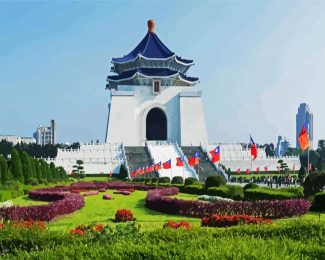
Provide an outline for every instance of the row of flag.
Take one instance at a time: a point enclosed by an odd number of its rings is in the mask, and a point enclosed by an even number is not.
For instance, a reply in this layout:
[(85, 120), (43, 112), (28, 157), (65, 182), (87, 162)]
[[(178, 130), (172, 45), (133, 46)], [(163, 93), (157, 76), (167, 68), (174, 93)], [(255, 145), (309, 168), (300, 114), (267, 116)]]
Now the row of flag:
[[(245, 171), (247, 174), (251, 173), (251, 169), (249, 168), (248, 167)], [(265, 172), (268, 172), (269, 170), (268, 166), (265, 166), (264, 169)], [(260, 167), (257, 167), (255, 171), (257, 173), (261, 172), (260, 171)], [(236, 173), (239, 173), (237, 174), (241, 173), (241, 169), (239, 167), (236, 171)], [(293, 171), (297, 170), (295, 168), (297, 167), (295, 167), (296, 165), (294, 164), (292, 168), (292, 172)], [(280, 173), (280, 167), (277, 167), (277, 168)], [(311, 169), (311, 165), (310, 163), (310, 167)]]

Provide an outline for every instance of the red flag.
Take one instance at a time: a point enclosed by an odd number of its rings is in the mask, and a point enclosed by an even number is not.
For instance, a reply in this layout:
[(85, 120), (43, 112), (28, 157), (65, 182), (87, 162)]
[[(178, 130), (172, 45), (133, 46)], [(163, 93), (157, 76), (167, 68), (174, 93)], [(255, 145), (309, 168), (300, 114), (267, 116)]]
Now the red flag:
[(236, 173), (238, 173), (239, 175), (240, 171), (240, 169), (239, 167), (236, 171)]
[(256, 169), (257, 174), (260, 170), (260, 168), (258, 166)]
[(154, 165), (154, 170), (156, 171), (161, 170), (161, 162), (157, 163)]
[(171, 169), (171, 159), (163, 163), (163, 169)]
[(146, 169), (146, 173), (150, 173), (154, 171), (154, 165), (150, 165), (152, 166), (147, 166)]
[(308, 173), (310, 173), (312, 170), (312, 164), (310, 162), (308, 169)]
[(213, 162), (211, 163), (214, 163), (218, 161), (220, 161), (220, 146), (217, 146), (216, 148), (209, 152), (210, 153), (212, 157), (211, 161)]
[(300, 146), (302, 151), (306, 150), (309, 146), (309, 125), (307, 122), (302, 128), (302, 129), (298, 137), (298, 142), (299, 140)]
[(267, 173), (268, 171), (268, 166), (265, 166), (264, 169)]
[(188, 163), (189, 163), (189, 165), (193, 167), (194, 166), (199, 164), (199, 154), (197, 151), (194, 156), (191, 156)]
[(177, 160), (176, 165), (177, 166), (181, 167), (184, 166), (184, 157), (183, 156), (181, 157), (177, 157), (176, 160)]
[(253, 157), (252, 160), (255, 160), (257, 158), (258, 154), (258, 150), (256, 145), (253, 140), (251, 136), (250, 137), (250, 143), (251, 147), (250, 145), (251, 156)]
[(249, 168), (246, 170), (246, 174), (250, 174), (251, 172)]
[(137, 174), (143, 175), (144, 173), (144, 167), (140, 167), (142, 168), (139, 168), (137, 172), (139, 173)]
[(137, 170), (135, 170), (131, 173), (131, 177), (134, 178), (135, 178), (137, 174)]

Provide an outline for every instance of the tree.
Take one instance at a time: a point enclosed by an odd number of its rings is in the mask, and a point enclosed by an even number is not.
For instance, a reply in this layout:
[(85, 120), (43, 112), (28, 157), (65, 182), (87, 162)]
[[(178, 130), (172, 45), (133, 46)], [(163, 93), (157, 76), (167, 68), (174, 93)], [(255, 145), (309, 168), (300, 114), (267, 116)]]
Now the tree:
[(306, 176), (306, 171), (305, 167), (301, 166), (298, 173), (298, 178), (301, 183), (303, 181)]
[(11, 171), (13, 175), (16, 180), (22, 183), (24, 183), (24, 178), (22, 169), (21, 160), (19, 155), (16, 149), (14, 147), (11, 152)]
[(263, 147), (264, 149), (265, 147), (265, 152), (267, 156), (269, 156), (273, 157), (275, 155), (274, 148), (274, 144), (272, 143), (268, 144), (264, 144)]
[(73, 171), (73, 172), (77, 179), (85, 177), (84, 176), (85, 171), (84, 173), (83, 161), (81, 160), (77, 160), (76, 163), (76, 165), (73, 165), (74, 170)]
[(39, 160), (35, 159), (34, 158), (35, 172), (35, 176), (40, 183), (42, 179), (42, 177), (41, 166)]
[(121, 164), (118, 176), (119, 179), (124, 180), (128, 178), (128, 172), (124, 164)]
[(28, 180), (28, 179), (32, 178), (32, 171), (30, 162), (29, 158), (29, 154), (28, 156), (27, 152), (23, 151), (20, 156), (21, 160), (22, 169), (24, 178), (24, 180)]
[(57, 170), (54, 163), (52, 161), (50, 164), (50, 170), (52, 179), (56, 180), (57, 178), (58, 180), (57, 175)]
[(281, 159), (279, 160), (278, 161), (279, 165), (280, 163), (280, 169), (282, 173), (283, 171), (283, 173), (289, 170), (287, 163), (286, 163)]

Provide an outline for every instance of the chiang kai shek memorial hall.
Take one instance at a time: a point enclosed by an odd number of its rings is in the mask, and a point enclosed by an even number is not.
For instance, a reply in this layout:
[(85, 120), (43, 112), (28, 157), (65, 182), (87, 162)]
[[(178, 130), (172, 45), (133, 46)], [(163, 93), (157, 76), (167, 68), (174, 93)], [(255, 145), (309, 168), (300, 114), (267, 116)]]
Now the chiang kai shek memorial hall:
[[(211, 163), (209, 151), (217, 146), (214, 144), (209, 144), (208, 140), (201, 92), (196, 90), (195, 86), (199, 82), (198, 78), (188, 76), (187, 72), (193, 64), (193, 60), (184, 59), (177, 55), (164, 45), (155, 32), (155, 20), (148, 20), (148, 32), (138, 45), (128, 54), (122, 57), (112, 59), (111, 75), (108, 75), (106, 89), (110, 92), (110, 97), (105, 144), (82, 144), (79, 150), (58, 150), (57, 158), (47, 159), (48, 163), (52, 161), (58, 166), (63, 166), (67, 172), (71, 172), (77, 160), (83, 160), (86, 174), (118, 173), (121, 165), (125, 165), (130, 173), (134, 170), (160, 162), (171, 160), (171, 169), (163, 169), (158, 172), (159, 177), (167, 176), (171, 177), (180, 176), (184, 178), (194, 177), (202, 181), (210, 174), (221, 174), (226, 177), (220, 167), (219, 162), (233, 171), (239, 170), (244, 171), (251, 166), (251, 159), (249, 151), (240, 144), (220, 144), (221, 155), (218, 163)], [(279, 158), (267, 157), (264, 150), (260, 149), (258, 157), (254, 162), (253, 168), (276, 170)], [(188, 165), (187, 159), (197, 152), (200, 157), (200, 167), (196, 170)], [(299, 169), (300, 165), (298, 156), (297, 157), (283, 158), (289, 167)], [(176, 157), (185, 158), (184, 167), (176, 167)]]
[(123, 142), (124, 146), (144, 146), (147, 141), (157, 140), (177, 143), (183, 146), (196, 145), (207, 142), (207, 133), (201, 96), (201, 92), (194, 90), (195, 85), (199, 82), (199, 78), (187, 76), (187, 72), (193, 64), (193, 60), (184, 59), (177, 55), (164, 45), (155, 32), (155, 20), (148, 20), (148, 32), (138, 45), (128, 54), (120, 58), (113, 58), (111, 72), (117, 74), (107, 76), (107, 89), (111, 90), (106, 138), (107, 143)]

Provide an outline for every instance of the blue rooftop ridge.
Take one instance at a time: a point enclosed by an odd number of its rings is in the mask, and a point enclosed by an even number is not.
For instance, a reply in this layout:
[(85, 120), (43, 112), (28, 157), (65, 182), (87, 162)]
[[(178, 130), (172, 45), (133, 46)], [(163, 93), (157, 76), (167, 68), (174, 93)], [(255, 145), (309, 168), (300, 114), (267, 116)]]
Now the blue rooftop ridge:
[(130, 79), (134, 77), (136, 73), (139, 73), (145, 76), (152, 77), (170, 77), (178, 74), (181, 78), (192, 83), (196, 83), (199, 79), (195, 77), (189, 77), (177, 71), (166, 68), (139, 68), (132, 70), (126, 71), (118, 75), (109, 76), (107, 77), (107, 81), (120, 81)]
[(159, 38), (154, 31), (154, 23), (149, 25), (149, 19), (148, 24), (149, 30), (145, 36), (137, 46), (128, 54), (123, 57), (117, 58), (112, 58), (112, 63), (126, 63), (134, 60), (140, 55), (146, 58), (151, 59), (166, 59), (170, 58), (174, 56), (182, 63), (189, 64), (193, 63), (193, 60), (182, 59), (181, 57), (175, 55), (175, 53), (168, 49)]

